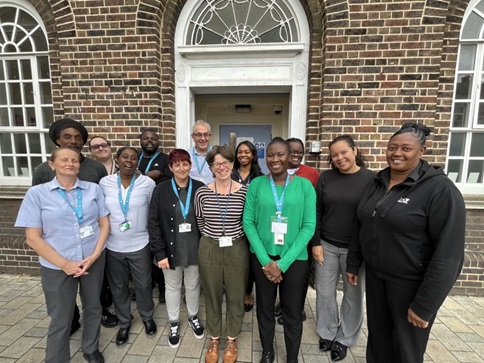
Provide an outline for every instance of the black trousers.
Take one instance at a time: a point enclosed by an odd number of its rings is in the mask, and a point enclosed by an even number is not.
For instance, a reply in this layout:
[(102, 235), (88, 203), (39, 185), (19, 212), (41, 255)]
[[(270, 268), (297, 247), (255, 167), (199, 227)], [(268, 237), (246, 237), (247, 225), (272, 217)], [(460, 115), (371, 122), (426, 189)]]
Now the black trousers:
[(366, 295), (368, 334), (367, 353), (367, 363), (422, 363), (432, 325), (435, 319), (435, 315), (429, 320), (429, 326), (425, 329), (415, 327), (407, 321), (408, 308), (415, 297), (420, 283), (416, 282), (403, 281), (400, 283), (379, 278), (368, 266), (366, 272)]
[(262, 267), (255, 254), (251, 254), (251, 266), (253, 271), (257, 294), (256, 295), (258, 327), (263, 351), (274, 351), (273, 345), (275, 328), (274, 306), (277, 294), (278, 287), (284, 323), (284, 336), (287, 355), (287, 361), (297, 361), (303, 330), (302, 312), (303, 308), (303, 299), (308, 270), (308, 262), (296, 260), (283, 275), (283, 279), (280, 284), (275, 284), (269, 281), (265, 276), (263, 272)]

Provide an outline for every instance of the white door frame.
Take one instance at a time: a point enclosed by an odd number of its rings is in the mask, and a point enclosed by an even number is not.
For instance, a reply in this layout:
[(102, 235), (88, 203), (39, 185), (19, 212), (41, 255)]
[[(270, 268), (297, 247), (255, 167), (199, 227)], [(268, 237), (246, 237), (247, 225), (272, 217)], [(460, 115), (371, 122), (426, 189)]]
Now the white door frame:
[(188, 0), (181, 12), (175, 32), (175, 75), (176, 135), (177, 147), (188, 149), (191, 145), (191, 131), (194, 121), (194, 93), (214, 94), (245, 93), (255, 94), (260, 93), (289, 93), (290, 97), (289, 106), (288, 137), (295, 137), (305, 140), (306, 135), (308, 85), (309, 39), (309, 29), (305, 13), (299, 1), (287, 2), (294, 14), (302, 43), (278, 43), (231, 45), (207, 45), (189, 46), (185, 45), (187, 29), (190, 19), (202, 0)]

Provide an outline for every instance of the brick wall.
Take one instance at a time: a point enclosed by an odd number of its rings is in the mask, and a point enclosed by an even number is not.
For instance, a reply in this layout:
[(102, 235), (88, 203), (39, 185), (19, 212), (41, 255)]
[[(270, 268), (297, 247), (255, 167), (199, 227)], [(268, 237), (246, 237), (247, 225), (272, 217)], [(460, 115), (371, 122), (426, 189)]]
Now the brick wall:
[[(386, 165), (383, 150), (390, 135), (404, 122), (423, 122), (435, 130), (428, 145), (427, 160), (443, 165), (446, 157), (459, 33), (468, 0), (301, 0), (311, 29), (307, 132), (307, 140), (322, 140), (325, 147), (332, 138), (342, 133), (352, 133), (373, 169), (378, 170)], [(80, 120), (88, 127), (90, 133), (107, 137), (115, 148), (128, 144), (138, 146), (138, 137), (142, 128), (153, 127), (159, 131), (165, 153), (175, 146), (176, 117), (175, 113), (173, 40), (178, 17), (186, 0), (115, 0), (107, 2), (102, 0), (71, 1), (67, 0), (31, 0), (44, 21), (48, 34), (51, 59), (54, 110), (56, 118), (67, 116)], [(22, 232), (12, 227), (19, 201), (0, 194), (0, 271), (24, 272), (32, 269), (32, 253), (25, 248)], [(469, 209), (468, 217), (466, 261), (463, 273), (455, 288), (455, 292), (484, 295), (483, 277), (484, 259), (482, 255), (484, 238), (478, 227), (484, 224), (484, 209)], [(306, 163), (320, 169), (326, 168), (326, 152), (319, 156), (308, 155)]]

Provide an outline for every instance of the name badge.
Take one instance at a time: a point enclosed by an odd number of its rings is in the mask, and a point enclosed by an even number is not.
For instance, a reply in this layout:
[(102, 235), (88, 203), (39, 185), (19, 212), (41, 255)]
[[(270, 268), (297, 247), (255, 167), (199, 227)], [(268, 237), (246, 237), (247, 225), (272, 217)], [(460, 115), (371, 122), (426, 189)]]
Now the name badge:
[(189, 223), (183, 223), (179, 225), (179, 233), (184, 233), (191, 232), (191, 224)]
[(119, 224), (119, 229), (122, 233), (123, 232), (127, 230), (132, 228), (132, 222), (129, 220), (125, 220), (125, 221)]
[(272, 216), (271, 219), (271, 232), (274, 233), (287, 234), (287, 230), (288, 218), (286, 217), (276, 216)]
[(80, 227), (80, 233), (81, 239), (84, 238), (88, 237), (94, 234), (94, 229), (92, 228), (93, 227), (88, 225), (84, 225)]
[(280, 233), (274, 233), (274, 244), (279, 245), (284, 245), (284, 234)]
[(233, 245), (232, 242), (232, 237), (227, 236), (223, 236), (219, 238), (219, 247), (229, 247)]

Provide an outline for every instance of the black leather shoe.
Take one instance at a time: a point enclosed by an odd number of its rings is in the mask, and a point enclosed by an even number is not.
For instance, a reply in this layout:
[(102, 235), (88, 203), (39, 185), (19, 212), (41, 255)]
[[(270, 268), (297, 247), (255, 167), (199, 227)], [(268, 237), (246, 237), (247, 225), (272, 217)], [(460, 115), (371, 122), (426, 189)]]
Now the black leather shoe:
[(307, 317), (305, 312), (303, 309), (302, 314), (302, 321), (306, 321)]
[(84, 359), (90, 363), (105, 363), (103, 355), (97, 349), (96, 351), (90, 354), (88, 354), (84, 353), (83, 355)]
[(164, 304), (166, 303), (165, 294), (163, 293), (162, 295), (160, 292), (159, 299), (159, 303)]
[(116, 345), (119, 347), (123, 346), (128, 343), (130, 327), (129, 326), (126, 328), (120, 328), (117, 334), (116, 339)]
[(77, 320), (76, 320), (72, 322), (70, 332), (70, 336), (71, 336), (76, 332), (78, 331), (81, 325), (79, 321)]
[(331, 350), (331, 346), (333, 342), (326, 339), (320, 338), (319, 341), (319, 349), (321, 352), (325, 352)]
[(157, 330), (157, 328), (156, 324), (153, 319), (151, 319), (147, 321), (143, 321), (143, 323), (145, 327), (145, 332), (148, 336), (152, 336), (156, 334)]
[(274, 315), (275, 317), (279, 317), (282, 316), (282, 311), (280, 303), (276, 305), (275, 304), (274, 311)]
[(337, 341), (332, 342), (331, 351), (331, 358), (333, 362), (339, 361), (343, 360), (346, 356), (347, 352), (347, 346), (346, 346), (342, 344)]
[(110, 328), (116, 327), (118, 324), (118, 318), (113, 314), (106, 310), (103, 310), (101, 320), (101, 324), (103, 327)]
[(277, 322), (279, 325), (283, 325), (284, 324), (284, 320), (282, 314), (281, 316), (277, 318)]
[(273, 351), (268, 351), (270, 352), (262, 352), (262, 356), (260, 362), (261, 363), (273, 363), (275, 359), (275, 355)]

